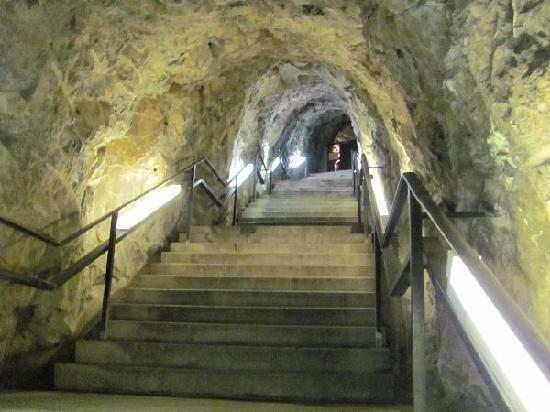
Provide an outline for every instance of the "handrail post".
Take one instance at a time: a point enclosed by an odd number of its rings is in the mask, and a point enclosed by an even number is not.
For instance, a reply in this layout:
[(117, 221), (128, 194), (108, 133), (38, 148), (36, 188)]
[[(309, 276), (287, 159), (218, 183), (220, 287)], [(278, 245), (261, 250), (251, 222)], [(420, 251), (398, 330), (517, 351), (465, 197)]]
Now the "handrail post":
[(196, 174), (196, 166), (193, 166), (190, 175), (190, 181), (189, 179), (190, 184), (187, 205), (187, 240), (191, 242), (191, 235), (193, 215), (194, 197), (194, 186)]
[(117, 235), (116, 228), (118, 216), (118, 211), (114, 211), (111, 217), (111, 220), (109, 236), (109, 242), (107, 251), (107, 255), (105, 275), (105, 281), (103, 302), (101, 322), (102, 339), (107, 339), (107, 327), (110, 305), (110, 299), (113, 277)]
[(375, 255), (375, 271), (376, 293), (376, 330), (380, 335), (382, 331), (382, 268), (382, 253), (380, 245), (380, 241), (379, 236), (376, 230), (374, 230), (372, 238)]
[(422, 412), (426, 410), (425, 354), (424, 295), (424, 269), (422, 235), (422, 208), (412, 192), (408, 189), (409, 207), (410, 245), (410, 266), (411, 288), (411, 296), (413, 331), (413, 394), (414, 408), (415, 412)]
[(256, 199), (256, 189), (257, 183), (258, 163), (258, 155), (255, 159), (253, 166), (253, 178), (252, 197), (252, 198), (253, 203)]
[(235, 226), (236, 226), (237, 222), (237, 217), (238, 189), (238, 174), (235, 178), (235, 190), (234, 195), (233, 214), (232, 225)]
[(269, 172), (269, 187), (268, 194), (271, 194), (272, 192), (272, 178), (273, 172), (271, 169)]
[(308, 175), (308, 158), (306, 155), (304, 162), (304, 177), (305, 179)]
[(352, 159), (352, 178), (353, 192), (354, 196), (360, 197), (359, 196), (358, 192), (357, 194), (358, 189), (356, 180), (357, 178), (356, 174), (357, 172), (357, 157), (354, 155)]
[[(373, 233), (376, 229), (376, 225), (375, 221), (376, 217), (374, 217), (373, 212), (373, 207), (371, 203), (370, 194), (370, 187), (371, 183), (369, 179), (371, 179), (370, 173), (368, 171), (368, 167), (362, 163), (361, 171), (360, 169), (359, 174), (359, 178), (358, 187), (361, 186), (361, 193), (358, 194), (358, 197), (362, 199), (364, 210), (363, 216), (364, 220), (364, 233)], [(379, 242), (381, 241), (380, 237), (382, 234), (378, 232), (378, 238)]]
[[(358, 223), (359, 227), (362, 227), (362, 220), (361, 201), (361, 183), (357, 186), (357, 205)], [(359, 180), (361, 181), (361, 177)], [(355, 189), (355, 185), (354, 183), (354, 187)]]

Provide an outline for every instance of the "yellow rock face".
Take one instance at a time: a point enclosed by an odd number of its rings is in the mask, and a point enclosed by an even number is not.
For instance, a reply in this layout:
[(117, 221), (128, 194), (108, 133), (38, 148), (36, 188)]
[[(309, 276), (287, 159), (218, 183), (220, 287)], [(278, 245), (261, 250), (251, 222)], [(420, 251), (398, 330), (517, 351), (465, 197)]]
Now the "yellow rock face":
[[(206, 155), (226, 174), (235, 160), (249, 162), (261, 147), (266, 157), (285, 134), (289, 123), (306, 112), (338, 110), (348, 114), (364, 151), (376, 162), (392, 166), (385, 171), (389, 198), (400, 172), (412, 169), (420, 174), (435, 197), (464, 211), (496, 207), (502, 217), (459, 226), (520, 304), (541, 333), (550, 340), (550, 213), (550, 89), (549, 52), (550, 2), (514, 1), (512, 7), (500, 2), (474, 0), (452, 7), (448, 1), (412, 2), (403, 0), (333, 1), (197, 1), (147, 0), (26, 2), (2, 0), (0, 6), (0, 214), (60, 238), (160, 181), (178, 167)], [(18, 287), (1, 284), (0, 320), (0, 357), (54, 344), (81, 330), (98, 305), (97, 278), (103, 275), (100, 263), (74, 282), (69, 292), (80, 294), (74, 301), (62, 297), (69, 288), (49, 300)], [(6, 256), (0, 256), (0, 265), (26, 272), (64, 265), (106, 237), (106, 227), (79, 240), (70, 251), (54, 252), (9, 232), (0, 234)], [(120, 284), (127, 282), (148, 257), (146, 252), (161, 244), (177, 217), (174, 212), (147, 234), (140, 232), (118, 257)], [(29, 313), (31, 329), (18, 323), (25, 309), (38, 301), (44, 306), (39, 317)], [(62, 313), (44, 331), (35, 325), (57, 312)], [(308, 137), (295, 132), (297, 142)], [(210, 219), (210, 211), (199, 218)]]

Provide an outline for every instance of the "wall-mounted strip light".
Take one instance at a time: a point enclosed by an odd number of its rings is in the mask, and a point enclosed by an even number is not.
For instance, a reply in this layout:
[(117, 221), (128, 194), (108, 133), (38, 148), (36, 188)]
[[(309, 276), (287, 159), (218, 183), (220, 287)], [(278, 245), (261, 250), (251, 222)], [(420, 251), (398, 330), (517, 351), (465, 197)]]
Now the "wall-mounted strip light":
[(492, 374), (502, 389), (506, 399), (511, 403), (513, 410), (528, 411), (547, 411), (550, 404), (550, 384), (546, 378), (483, 289), (459, 256), (451, 257), (449, 275), (449, 295), (460, 316), (462, 322)]
[(295, 155), (291, 157), (289, 164), (289, 168), (294, 169), (298, 168), (304, 163), (305, 159), (305, 157), (300, 155)]
[(373, 176), (371, 182), (376, 202), (380, 216), (389, 216), (389, 210), (385, 198), (385, 196), (381, 180), (377, 172), (371, 172)]
[(143, 220), (151, 214), (161, 208), (165, 204), (176, 197), (180, 193), (182, 189), (180, 185), (170, 185), (155, 190), (149, 193), (140, 199), (130, 205), (122, 211), (117, 221), (117, 229), (123, 230), (127, 230)]
[(242, 169), (238, 175), (237, 180), (237, 185), (238, 187), (242, 185), (248, 178), (252, 173), (253, 171), (253, 164), (249, 164), (244, 168)]
[(281, 163), (281, 161), (280, 157), (276, 157), (278, 158), (275, 158), (271, 165), (269, 170), (272, 172), (276, 170)]

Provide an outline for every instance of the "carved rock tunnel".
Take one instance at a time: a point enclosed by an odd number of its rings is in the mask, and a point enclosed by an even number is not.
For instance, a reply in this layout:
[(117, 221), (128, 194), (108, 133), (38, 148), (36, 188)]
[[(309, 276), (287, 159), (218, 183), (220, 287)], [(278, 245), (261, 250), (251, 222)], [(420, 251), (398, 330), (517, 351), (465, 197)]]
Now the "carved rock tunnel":
[[(80, 227), (155, 184), (173, 171), (174, 165), (184, 165), (205, 155), (229, 175), (252, 160), (259, 149), (268, 162), (280, 148), (312, 155), (314, 170), (322, 171), (329, 161), (321, 159), (339, 131), (352, 129), (360, 150), (373, 163), (386, 166), (380, 172), (389, 201), (402, 171), (419, 173), (433, 196), (452, 210), (499, 210), (498, 219), (459, 222), (461, 230), (545, 338), (550, 339), (550, 309), (546, 303), (550, 292), (550, 230), (549, 147), (550, 73), (548, 63), (550, 1), (506, 3), (471, 0), (466, 2), (336, 1), (195, 2), (186, 0), (91, 2), (65, 0), (55, 3), (5, 0), (0, 18), (0, 214), (58, 238)], [(37, 369), (60, 343), (68, 341), (85, 329), (99, 309), (103, 261), (86, 269), (80, 276), (52, 295), (5, 283), (0, 284), (0, 359), (3, 376), (12, 377), (17, 368)], [(107, 235), (106, 226), (57, 251), (8, 229), (0, 231), (0, 265), (16, 271), (52, 272), (66, 265)], [(434, 349), (430, 359), (438, 393), (449, 401), (484, 408), (486, 395), (456, 383), (479, 382), (447, 327), (433, 327)], [(120, 247), (116, 288), (125, 286), (153, 252), (163, 246), (180, 213), (174, 208)], [(207, 206), (196, 208), (197, 220), (208, 224), (218, 217)], [(441, 315), (433, 312), (432, 319), (435, 326)]]

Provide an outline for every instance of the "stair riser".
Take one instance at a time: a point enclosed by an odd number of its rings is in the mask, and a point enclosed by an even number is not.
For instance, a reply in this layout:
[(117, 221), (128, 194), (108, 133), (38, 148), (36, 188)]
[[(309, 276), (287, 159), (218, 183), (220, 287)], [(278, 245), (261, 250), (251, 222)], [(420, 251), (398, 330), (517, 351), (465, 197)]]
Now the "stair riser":
[(248, 210), (240, 215), (240, 218), (271, 218), (300, 219), (304, 218), (311, 219), (316, 218), (329, 219), (338, 218), (357, 219), (357, 212), (355, 211), (334, 212), (330, 211), (312, 212), (306, 210), (291, 212), (262, 212)]
[(259, 212), (264, 213), (271, 213), (276, 215), (293, 213), (306, 212), (310, 214), (329, 214), (327, 215), (350, 214), (357, 213), (357, 204), (342, 207), (341, 205), (327, 206), (322, 206), (314, 207), (310, 205), (288, 205), (285, 207), (273, 207), (270, 205), (263, 206), (257, 205), (250, 205), (243, 213)]
[(249, 208), (253, 209), (271, 210), (276, 211), (299, 210), (307, 209), (312, 211), (321, 210), (352, 210), (357, 209), (357, 201), (353, 199), (342, 201), (331, 201), (330, 199), (323, 201), (301, 201), (290, 199), (281, 199), (279, 200), (273, 200), (267, 201), (257, 200), (249, 204)]
[(371, 293), (330, 293), (266, 292), (230, 291), (202, 290), (197, 291), (173, 290), (127, 289), (121, 292), (121, 301), (129, 303), (144, 303), (216, 306), (264, 306), (287, 307), (338, 307), (342, 308), (365, 307), (375, 307), (375, 295)]
[(339, 244), (322, 246), (318, 245), (278, 244), (267, 245), (261, 244), (219, 243), (171, 243), (171, 252), (190, 253), (224, 253), (247, 254), (259, 253), (282, 254), (321, 254), (326, 256), (331, 255), (363, 254), (371, 256), (372, 246), (369, 244)]
[[(301, 234), (314, 235), (325, 235), (329, 234), (332, 235), (336, 234), (341, 235), (352, 235), (350, 228), (339, 227), (334, 228), (321, 225), (319, 226), (312, 226), (301, 228), (261, 227), (257, 228), (255, 234), (266, 236), (275, 235)], [(219, 234), (234, 233), (239, 234), (243, 231), (239, 226), (215, 226), (211, 227), (203, 226), (193, 226), (193, 233), (210, 233)], [(250, 233), (243, 233), (244, 236)]]
[[(242, 235), (229, 233), (217, 235), (215, 234), (194, 234), (192, 236), (192, 242), (206, 242), (217, 243), (228, 242), (244, 244), (277, 244), (281, 243), (290, 244), (321, 244), (326, 245), (336, 243), (365, 243), (365, 237), (361, 234), (352, 235), (350, 234), (343, 235), (337, 234), (331, 235), (295, 234), (290, 233), (287, 235), (264, 235), (258, 234)], [(185, 235), (180, 235), (180, 241), (183, 242), (187, 241)], [(285, 226), (284, 228), (293, 228)], [(338, 226), (333, 227), (338, 229)]]
[[(328, 198), (320, 194), (315, 196), (313, 195), (306, 195), (302, 198), (292, 198), (292, 205), (296, 204), (321, 205), (337, 205), (335, 206), (344, 205), (357, 204), (357, 199), (354, 197), (344, 197), (339, 199), (335, 198)], [(284, 201), (288, 199), (279, 198), (271, 196), (266, 196), (268, 197), (259, 198), (255, 200), (253, 204), (288, 205), (288, 203)]]
[(302, 199), (308, 196), (322, 196), (336, 198), (336, 197), (353, 198), (353, 192), (352, 188), (337, 189), (333, 189), (329, 190), (321, 188), (304, 188), (300, 189), (282, 188), (278, 188), (273, 191), (270, 198), (287, 197), (299, 197)]
[(298, 191), (294, 192), (290, 191), (286, 191), (282, 192), (274, 191), (270, 198), (277, 200), (287, 199), (294, 202), (294, 199), (300, 199), (300, 201), (304, 201), (308, 196), (317, 197), (322, 197), (335, 200), (342, 198), (349, 199), (353, 199), (353, 191), (337, 192), (313, 191), (304, 192), (306, 191)]
[(372, 347), (375, 342), (375, 327), (337, 327), (311, 326), (307, 327), (295, 326), (265, 325), (231, 324), (185, 323), (141, 322), (123, 320), (111, 320), (108, 325), (108, 338), (116, 340), (135, 340), (157, 342), (181, 342), (199, 344), (232, 344), (264, 346), (292, 346), (315, 347)]
[[(275, 204), (272, 202), (264, 202), (254, 201), (248, 204), (247, 210), (261, 210), (278, 212), (279, 211), (283, 211), (302, 210), (306, 205), (297, 205), (293, 203), (284, 202), (284, 203)], [(341, 202), (329, 204), (325, 204), (320, 202), (317, 204), (307, 203), (307, 209), (310, 211), (330, 211), (339, 210), (337, 211), (346, 210), (353, 210), (357, 209), (357, 203), (353, 201), (351, 202), (341, 203)]]
[(339, 207), (315, 207), (315, 208), (307, 206), (299, 207), (275, 208), (270, 207), (268, 208), (260, 206), (255, 206), (249, 207), (242, 213), (259, 214), (271, 214), (277, 216), (281, 215), (296, 214), (306, 212), (312, 215), (336, 215), (340, 214), (349, 215), (357, 213), (357, 206), (353, 207), (347, 207), (343, 208)]
[(307, 211), (302, 214), (298, 214), (294, 216), (289, 214), (280, 216), (266, 216), (264, 217), (260, 216), (247, 218), (246, 216), (240, 216), (239, 219), (241, 221), (247, 221), (255, 219), (264, 219), (262, 220), (276, 219), (282, 222), (287, 221), (302, 221), (305, 223), (314, 222), (318, 222), (322, 223), (327, 222), (346, 222), (351, 221), (353, 224), (357, 219), (356, 214), (330, 215), (329, 216), (323, 215), (318, 216), (312, 215), (307, 214)]
[(229, 277), (225, 278), (221, 277), (199, 277), (171, 276), (167, 275), (157, 276), (146, 275), (148, 276), (136, 276), (135, 287), (162, 288), (168, 288), (209, 289), (225, 289), (252, 290), (283, 291), (287, 290), (296, 291), (350, 291), (375, 292), (375, 282), (373, 278), (344, 278), (340, 279), (328, 278), (314, 278), (310, 279), (304, 278), (245, 278)]
[(373, 376), (366, 374), (349, 374), (299, 373), (233, 372), (221, 373), (217, 371), (184, 370), (167, 368), (121, 367), (102, 365), (83, 365), (61, 364), (56, 366), (56, 384), (59, 389), (95, 392), (182, 396), (195, 396), (209, 398), (225, 397), (238, 399), (287, 400), (310, 402), (351, 402), (366, 401), (387, 402), (393, 400), (393, 378), (388, 375)]
[(337, 225), (345, 226), (349, 226), (357, 222), (357, 217), (279, 217), (256, 217), (252, 218), (244, 217), (238, 217), (238, 224), (267, 225), (291, 225), (296, 226), (317, 225), (322, 224), (339, 226)]
[(343, 309), (339, 308), (328, 309), (298, 308), (263, 308), (259, 307), (249, 308), (217, 307), (194, 307), (124, 304), (112, 305), (110, 318), (120, 320), (132, 320), (178, 322), (225, 323), (231, 323), (273, 325), (316, 325), (339, 326), (374, 326), (375, 320), (375, 310), (362, 308)]
[(374, 266), (371, 262), (367, 265), (325, 266), (304, 266), (260, 265), (246, 265), (196, 264), (174, 263), (148, 264), (141, 273), (145, 274), (162, 275), (195, 275), (218, 276), (248, 276), (252, 275), (293, 277), (310, 276), (366, 276), (372, 274)]
[(203, 264), (247, 265), (252, 265), (256, 266), (265, 265), (276, 265), (283, 262), (287, 265), (299, 266), (302, 265), (321, 265), (329, 267), (335, 266), (354, 265), (373, 266), (374, 262), (371, 256), (358, 254), (345, 256), (337, 255), (332, 256), (314, 255), (287, 255), (253, 254), (249, 255), (245, 254), (190, 254), (171, 252), (162, 252), (161, 257), (161, 263), (180, 263)]
[(98, 341), (79, 341), (76, 345), (76, 362), (81, 363), (168, 367), (220, 370), (233, 370), (237, 365), (239, 370), (302, 372), (323, 371), (332, 373), (338, 372), (382, 373), (391, 371), (390, 355), (388, 350), (366, 349), (298, 348), (272, 347), (197, 345), (166, 343)]

